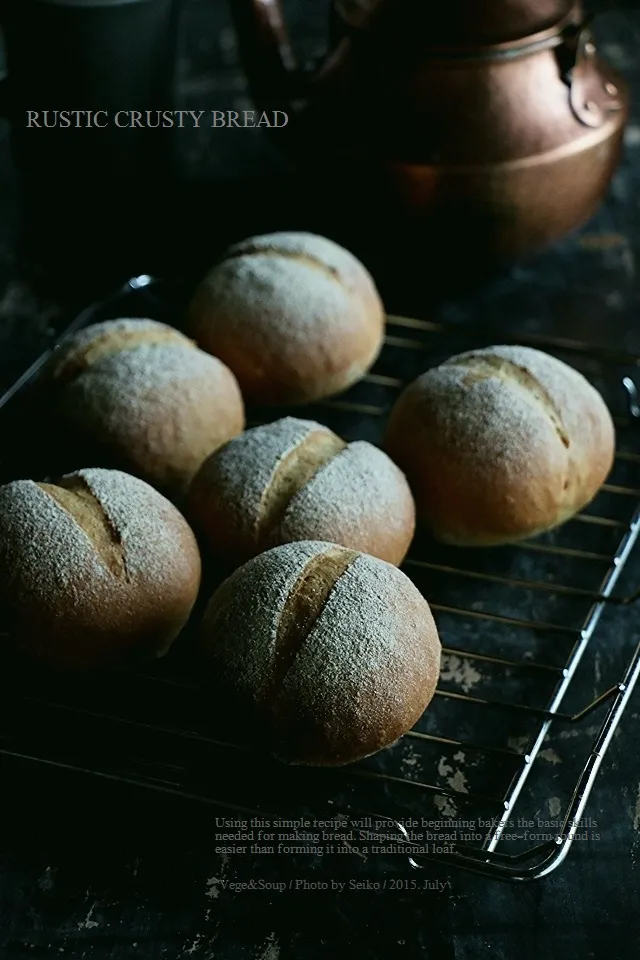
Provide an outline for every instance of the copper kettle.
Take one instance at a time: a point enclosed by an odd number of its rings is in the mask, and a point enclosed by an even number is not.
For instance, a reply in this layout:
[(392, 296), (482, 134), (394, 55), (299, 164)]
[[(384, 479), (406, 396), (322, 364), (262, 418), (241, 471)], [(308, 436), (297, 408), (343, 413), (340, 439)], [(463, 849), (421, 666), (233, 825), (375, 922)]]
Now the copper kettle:
[(301, 69), (296, 64), (278, 0), (233, 0), (240, 47), (254, 101), (260, 110), (284, 109), (290, 118), (286, 129), (277, 133), (279, 143), (301, 160), (314, 162), (321, 176), (337, 175), (349, 192), (366, 189), (377, 205), (419, 224), (443, 222), (499, 257), (517, 255), (546, 245), (588, 219), (600, 204), (618, 161), (628, 109), (627, 86), (599, 56), (589, 23), (575, 0), (448, 0), (439, 4), (418, 0), (334, 0), (330, 13), (331, 52), (318, 67)]

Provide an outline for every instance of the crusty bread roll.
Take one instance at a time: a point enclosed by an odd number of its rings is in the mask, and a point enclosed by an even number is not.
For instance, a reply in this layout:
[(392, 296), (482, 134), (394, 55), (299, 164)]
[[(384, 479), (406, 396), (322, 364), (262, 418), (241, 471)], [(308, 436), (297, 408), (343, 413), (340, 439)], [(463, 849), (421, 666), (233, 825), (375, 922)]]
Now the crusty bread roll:
[(558, 526), (591, 502), (612, 467), (615, 442), (613, 421), (601, 396), (580, 373), (557, 359), (539, 351), (521, 346), (494, 346), (456, 356), (419, 377), (402, 393), (389, 418), (384, 447), (407, 475), (415, 497), (419, 519), (426, 521), (437, 538), (447, 543), (470, 546), (496, 545), (530, 537)]
[(393, 743), (416, 723), (432, 698), (439, 675), (441, 646), (429, 606), (412, 582), (394, 566), (378, 559), (329, 543), (303, 541), (274, 548), (249, 561), (222, 584), (210, 601), (201, 624), (200, 647), (214, 678), (236, 697), (239, 710), (261, 720), (270, 734), (273, 755), (292, 764), (339, 766), (361, 759)]
[(385, 312), (370, 274), (351, 253), (328, 239), (308, 233), (284, 232), (250, 238), (231, 247), (198, 286), (188, 310), (186, 330), (203, 349), (220, 358), (235, 373), (247, 402), (267, 405), (303, 403), (338, 393), (360, 379), (376, 360), (384, 338)]
[(169, 501), (142, 480), (117, 471), (89, 468), (45, 484), (22, 479), (0, 487), (0, 610), (11, 648), (46, 666), (73, 671), (118, 665), (131, 659), (162, 657), (187, 620), (199, 590), (201, 571), (200, 557), (195, 537), (185, 519)]
[(185, 507), (186, 515), (210, 552), (238, 564), (272, 546), (299, 540), (324, 540), (365, 552), (397, 565), (405, 558), (415, 530), (415, 507), (405, 476), (386, 454), (367, 442), (347, 443), (317, 422), (288, 417), (250, 430), (228, 442), (204, 462), (190, 486)]
[(66, 341), (55, 352), (44, 375), (52, 393), (55, 435), (69, 452), (73, 468), (83, 461), (126, 470), (171, 495), (182, 492), (206, 456), (244, 428), (244, 405), (236, 379), (223, 363), (197, 348), (193, 342), (171, 327), (151, 320), (121, 319), (88, 326)]

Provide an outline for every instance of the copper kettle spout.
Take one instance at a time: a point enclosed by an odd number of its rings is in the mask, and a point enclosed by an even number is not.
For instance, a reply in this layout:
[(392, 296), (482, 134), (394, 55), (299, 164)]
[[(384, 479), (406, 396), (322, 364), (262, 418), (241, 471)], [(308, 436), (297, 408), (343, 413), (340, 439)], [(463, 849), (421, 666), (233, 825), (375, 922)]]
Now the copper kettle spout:
[[(242, 62), (252, 97), (259, 109), (269, 110), (280, 109), (290, 115), (299, 112), (326, 82), (329, 88), (335, 87), (334, 74), (348, 48), (348, 40), (342, 34), (342, 23), (336, 7), (330, 9), (330, 32), (333, 42), (331, 50), (319, 64), (301, 66), (298, 62), (292, 46), (280, 0), (234, 0), (231, 10)], [(377, 0), (354, 0), (365, 8)]]
[(302, 79), (291, 45), (284, 19), (283, 11), (279, 0), (236, 0), (231, 6), (239, 47), (251, 93), (258, 106), (268, 105), (267, 109), (281, 109), (288, 112), (295, 97), (297, 82)]

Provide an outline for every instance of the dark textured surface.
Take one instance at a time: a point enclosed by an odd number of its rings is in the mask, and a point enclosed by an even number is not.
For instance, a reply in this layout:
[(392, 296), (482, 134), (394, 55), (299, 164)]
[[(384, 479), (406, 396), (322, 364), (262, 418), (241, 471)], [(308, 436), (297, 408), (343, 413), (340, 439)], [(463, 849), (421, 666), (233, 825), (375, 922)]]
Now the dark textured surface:
[[(428, 878), (442, 880), (443, 891), (264, 894), (231, 891), (222, 881), (274, 876), (276, 864), (214, 854), (209, 814), (147, 796), (125, 795), (105, 782), (93, 786), (26, 765), (3, 762), (3, 828), (0, 838), (0, 954), (10, 960), (32, 957), (115, 960), (127, 957), (262, 960), (335, 956), (340, 944), (356, 956), (474, 960), (479, 957), (550, 956), (629, 958), (636, 955), (640, 816), (640, 764), (635, 746), (640, 709), (636, 695), (615, 737), (587, 812), (601, 824), (601, 839), (577, 842), (566, 864), (548, 879), (519, 889), (434, 867)], [(469, 296), (452, 298), (431, 308), (429, 316), (531, 332), (549, 332), (640, 352), (637, 261), (639, 253), (640, 116), (637, 105), (627, 133), (625, 158), (601, 212), (576, 235)], [(251, 131), (185, 133), (179, 149), (190, 188), (181, 223), (186, 236), (169, 238), (177, 263), (195, 234), (203, 229), (212, 247), (257, 225), (270, 229), (306, 225), (305, 209), (292, 209), (285, 166), (270, 144)], [(19, 222), (15, 180), (8, 162), (7, 130), (0, 141), (0, 282), (0, 385), (5, 386), (49, 341), (74, 304), (102, 291), (112, 281), (106, 266), (80, 288), (52, 282), (46, 257), (25, 259), (15, 241)], [(244, 93), (226, 7), (206, 0), (185, 3), (182, 94), (188, 107), (242, 108)], [(606, 615), (599, 644), (580, 682), (583, 703), (609, 685), (621, 650), (629, 652), (640, 638), (639, 614), (632, 609)], [(640, 94), (640, 13), (630, 4), (602, 24), (604, 51)], [(306, 56), (313, 56), (322, 45), (325, 16), (321, 2), (293, 0), (295, 32)], [(594, 726), (589, 725), (548, 745), (546, 760), (551, 779), (589, 744)], [(337, 879), (362, 878), (362, 865), (348, 857), (333, 868)], [(148, 252), (142, 248), (131, 257), (131, 270), (150, 270)], [(295, 866), (300, 879), (316, 877), (308, 863)], [(628, 585), (640, 580), (640, 563), (633, 564)], [(275, 187), (252, 187), (272, 175)], [(429, 303), (429, 272), (425, 268), (425, 303)], [(389, 864), (388, 876), (398, 875), (400, 865)], [(222, 178), (227, 185), (220, 190), (211, 186)]]

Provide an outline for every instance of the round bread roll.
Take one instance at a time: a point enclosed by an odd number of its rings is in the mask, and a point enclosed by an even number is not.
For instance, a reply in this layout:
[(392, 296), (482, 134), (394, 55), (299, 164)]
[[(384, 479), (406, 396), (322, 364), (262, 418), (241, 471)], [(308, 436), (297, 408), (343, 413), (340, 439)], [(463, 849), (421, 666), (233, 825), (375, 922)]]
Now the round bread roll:
[(220, 358), (235, 373), (247, 402), (267, 405), (303, 403), (338, 393), (360, 379), (375, 361), (383, 343), (385, 312), (370, 274), (351, 253), (328, 239), (308, 233), (284, 232), (250, 238), (231, 247), (198, 286), (188, 311), (186, 330), (203, 349)]
[(45, 375), (53, 389), (55, 434), (76, 461), (92, 459), (103, 466), (120, 468), (145, 480), (168, 494), (182, 493), (201, 463), (213, 450), (243, 430), (245, 424), (243, 400), (235, 377), (219, 360), (198, 349), (194, 343), (172, 327), (147, 319), (119, 319), (89, 326), (67, 340), (54, 353)]
[(402, 393), (391, 414), (383, 446), (406, 473), (416, 501), (418, 517), (429, 525), (437, 539), (447, 543), (469, 546), (490, 546), (520, 540), (557, 527), (592, 501), (613, 465), (615, 441), (613, 421), (601, 396), (580, 373), (557, 359), (539, 351), (521, 346), (495, 346), (459, 355), (420, 376)]
[(397, 565), (403, 561), (415, 532), (415, 507), (405, 476), (386, 454), (367, 442), (347, 443), (318, 422), (289, 417), (251, 429), (227, 443), (206, 460), (194, 478), (187, 497), (185, 511), (194, 528), (211, 552), (223, 556), (236, 565), (268, 548), (291, 541), (324, 540), (368, 553)]
[(201, 571), (200, 557), (194, 534), (177, 508), (142, 480), (117, 471), (89, 468), (66, 476), (53, 483), (19, 480), (0, 487), (0, 610), (11, 648), (48, 667), (73, 671), (119, 665), (131, 659), (162, 657), (188, 619), (199, 590)]
[(441, 645), (429, 605), (409, 579), (395, 567), (376, 558), (331, 543), (303, 541), (274, 548), (249, 561), (222, 584), (210, 600), (201, 626), (200, 647), (214, 677), (237, 699), (238, 709), (256, 716), (270, 733), (272, 753), (280, 760), (294, 764), (339, 766), (364, 758), (395, 742), (416, 723), (433, 697), (439, 674)]

